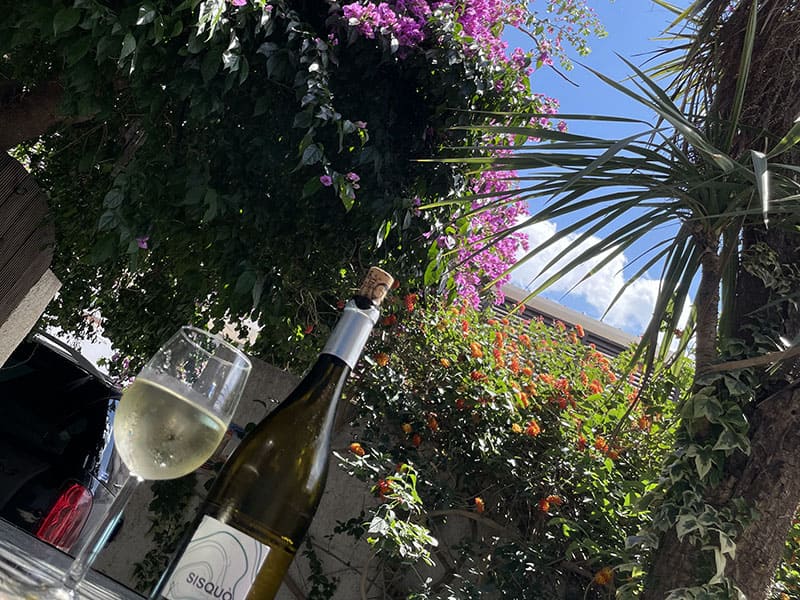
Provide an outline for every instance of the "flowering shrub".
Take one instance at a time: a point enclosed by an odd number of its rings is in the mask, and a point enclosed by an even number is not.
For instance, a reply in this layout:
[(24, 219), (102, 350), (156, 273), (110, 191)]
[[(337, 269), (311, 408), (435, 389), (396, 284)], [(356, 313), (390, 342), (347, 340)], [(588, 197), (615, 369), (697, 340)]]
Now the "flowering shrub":
[[(646, 522), (647, 513), (637, 505), (637, 499), (655, 484), (661, 459), (672, 444), (673, 386), (686, 384), (687, 373), (659, 380), (645, 396), (621, 374), (628, 369), (625, 356), (612, 360), (582, 342), (583, 328), (504, 319), (464, 307), (430, 306), (397, 302), (395, 312), (386, 317), (367, 351), (366, 364), (350, 392), (360, 410), (353, 423), (358, 448), (346, 453), (345, 468), (376, 486), (389, 480), (397, 463), (414, 469), (420, 505), (405, 515), (439, 542), (428, 547), (436, 567), (412, 571), (401, 567), (401, 557), (385, 561), (389, 585), (413, 591), (417, 598), (464, 597), (545, 598), (603, 597), (615, 586), (631, 580), (624, 543)], [(420, 539), (411, 535), (409, 544)]]
[[(51, 311), (66, 332), (89, 333), (76, 316), (87, 307), (102, 314), (107, 335), (128, 356), (150, 355), (162, 339), (181, 324), (255, 320), (264, 328), (252, 352), (279, 365), (305, 364), (335, 319), (335, 301), (349, 293), (351, 265), (379, 263), (413, 285), (435, 284), (447, 274), (452, 289), (476, 301), (476, 291), (512, 260), (521, 241), (513, 237), (495, 248), (478, 253), (481, 240), (507, 227), (525, 207), (513, 203), (479, 215), (460, 214), (453, 198), (479, 193), (507, 185), (501, 178), (474, 173), (462, 163), (423, 162), (447, 154), (460, 161), (488, 143), (502, 147), (516, 140), (479, 138), (474, 127), (497, 121), (504, 125), (539, 124), (550, 128), (556, 101), (531, 92), (530, 70), (564, 58), (567, 44), (585, 53), (588, 36), (602, 30), (583, 0), (537, 0), (531, 6), (512, 0), (385, 0), (290, 2), (283, 0), (202, 0), (177, 4), (168, 0), (139, 0), (118, 11), (97, 3), (81, 2), (56, 9), (44, 0), (12, 4), (0, 27), (0, 71), (4, 79), (20, 81), (28, 89), (57, 78), (63, 91), (62, 111), (71, 118), (57, 132), (17, 151), (49, 195), (60, 247), (54, 268), (65, 285)], [(504, 33), (511, 26), (531, 34), (529, 48), (508, 48)], [(498, 117), (513, 112), (537, 116)]]

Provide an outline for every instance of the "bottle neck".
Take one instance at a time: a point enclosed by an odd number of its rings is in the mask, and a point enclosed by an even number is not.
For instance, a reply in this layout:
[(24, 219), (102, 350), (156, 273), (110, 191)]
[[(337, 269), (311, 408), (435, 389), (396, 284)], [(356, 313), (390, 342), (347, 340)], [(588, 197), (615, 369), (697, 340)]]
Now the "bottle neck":
[[(350, 300), (346, 305), (342, 315), (322, 350), (322, 354), (336, 356), (353, 369), (359, 358), (370, 334), (379, 317), (379, 311), (372, 303), (362, 301)], [(360, 303), (364, 308), (359, 307)]]

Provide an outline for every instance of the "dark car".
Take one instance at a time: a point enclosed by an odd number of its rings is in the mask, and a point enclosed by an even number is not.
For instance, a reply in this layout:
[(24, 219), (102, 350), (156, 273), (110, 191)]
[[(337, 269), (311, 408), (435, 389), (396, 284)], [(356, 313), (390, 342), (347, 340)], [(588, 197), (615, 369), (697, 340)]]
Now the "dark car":
[(48, 334), (37, 332), (27, 338), (0, 369), (0, 517), (66, 552), (71, 552), (83, 533), (89, 531), (89, 524), (100, 519), (124, 479), (125, 471), (113, 449), (112, 430), (114, 411), (122, 390), (73, 349)]

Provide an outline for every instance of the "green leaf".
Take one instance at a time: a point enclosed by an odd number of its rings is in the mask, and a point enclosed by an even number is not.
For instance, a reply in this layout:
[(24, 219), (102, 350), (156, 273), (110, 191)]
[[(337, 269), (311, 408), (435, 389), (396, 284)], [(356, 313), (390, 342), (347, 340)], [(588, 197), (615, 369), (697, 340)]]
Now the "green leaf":
[(386, 220), (379, 228), (376, 235), (376, 248), (380, 248), (385, 241), (388, 237), (392, 227), (392, 223), (390, 220)]
[(201, 75), (205, 83), (207, 83), (215, 76), (219, 69), (221, 63), (220, 56), (217, 52), (209, 51), (204, 57), (201, 66)]
[(218, 207), (218, 197), (217, 193), (213, 188), (209, 188), (206, 193), (204, 198), (204, 202), (207, 208), (202, 219), (203, 222), (209, 222), (217, 215)]
[(701, 528), (701, 526), (697, 520), (693, 515), (681, 515), (677, 520), (676, 527), (678, 539), (681, 540), (688, 534)]
[(720, 435), (717, 441), (713, 447), (713, 450), (727, 451), (735, 449), (739, 449), (746, 454), (749, 454), (750, 448), (750, 443), (747, 437), (736, 432), (726, 427)]
[(111, 209), (115, 209), (119, 207), (122, 203), (124, 199), (124, 195), (122, 191), (118, 188), (112, 188), (104, 197), (103, 205), (107, 208)]
[(729, 555), (731, 559), (735, 559), (736, 548), (736, 544), (731, 537), (724, 533), (725, 532), (719, 531), (720, 544), (720, 548), (721, 552)]
[(53, 26), (54, 34), (58, 35), (72, 29), (80, 22), (81, 12), (78, 8), (63, 8), (54, 15)]
[(136, 25), (145, 25), (150, 23), (154, 20), (157, 15), (156, 9), (149, 3), (144, 3), (139, 9), (138, 16), (136, 21)]
[(134, 36), (128, 31), (124, 37), (120, 54), (119, 60), (121, 61), (133, 53), (136, 48), (136, 40)]
[(112, 229), (117, 226), (118, 222), (117, 215), (113, 210), (106, 210), (101, 216), (98, 222), (97, 227), (99, 231), (104, 231)]
[(244, 295), (252, 292), (257, 280), (257, 276), (255, 272), (251, 270), (243, 271), (238, 278), (234, 287), (234, 293), (238, 295)]
[(92, 45), (94, 40), (90, 35), (84, 35), (79, 38), (68, 46), (66, 50), (66, 57), (68, 66), (72, 66), (85, 56)]
[(303, 152), (301, 160), (301, 165), (310, 165), (318, 163), (322, 160), (323, 156), (323, 152), (321, 148), (316, 144), (312, 144), (307, 146)]
[(262, 114), (266, 113), (270, 105), (270, 98), (266, 95), (258, 98), (255, 103), (253, 112), (253, 116), (258, 116)]
[(795, 121), (789, 132), (785, 135), (767, 155), (768, 159), (780, 154), (796, 146), (800, 141), (800, 116)]
[(695, 457), (695, 464), (698, 474), (701, 479), (704, 479), (708, 474), (713, 466), (712, 455), (710, 450), (703, 449), (703, 452), (699, 453)]
[(304, 185), (302, 191), (302, 197), (306, 198), (318, 192), (322, 187), (319, 177), (315, 175), (307, 180)]

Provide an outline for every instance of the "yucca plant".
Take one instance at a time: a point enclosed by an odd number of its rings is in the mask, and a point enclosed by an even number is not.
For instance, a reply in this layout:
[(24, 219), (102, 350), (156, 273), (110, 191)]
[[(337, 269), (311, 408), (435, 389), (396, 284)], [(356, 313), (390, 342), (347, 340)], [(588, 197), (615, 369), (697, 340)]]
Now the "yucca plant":
[[(601, 257), (588, 276), (665, 225), (677, 224), (676, 234), (655, 242), (628, 283), (660, 265), (662, 285), (639, 351), (643, 360), (651, 366), (657, 354), (666, 355), (684, 303), (695, 285), (691, 321), (680, 340), (683, 351), (693, 335), (696, 373), (692, 396), (683, 401), (678, 445), (665, 463), (661, 490), (652, 498), (653, 525), (637, 539), (651, 565), (646, 580), (630, 579), (620, 592), (651, 598), (767, 598), (794, 512), (800, 501), (800, 466), (793, 455), (800, 442), (800, 398), (796, 380), (800, 327), (800, 256), (799, 113), (800, 4), (795, 0), (698, 0), (683, 11), (656, 0), (676, 13), (671, 47), (659, 53), (662, 62), (645, 72), (628, 61), (633, 77), (623, 85), (596, 72), (596, 76), (652, 111), (655, 125), (641, 124), (641, 133), (615, 140), (562, 132), (498, 127), (495, 132), (542, 139), (488, 161), (492, 168), (522, 172), (516, 197), (499, 197), (487, 204), (527, 199), (537, 208), (517, 229), (545, 220), (570, 218), (571, 224), (530, 252), (528, 258), (579, 232), (576, 244), (598, 238), (531, 293), (539, 293), (581, 263)], [(581, 120), (592, 119), (609, 124), (638, 121), (610, 117), (561, 115), (579, 133)], [(544, 269), (552, 267), (570, 251), (564, 249)], [(478, 156), (471, 161), (485, 166), (487, 159)], [(480, 148), (486, 155), (496, 148)]]

